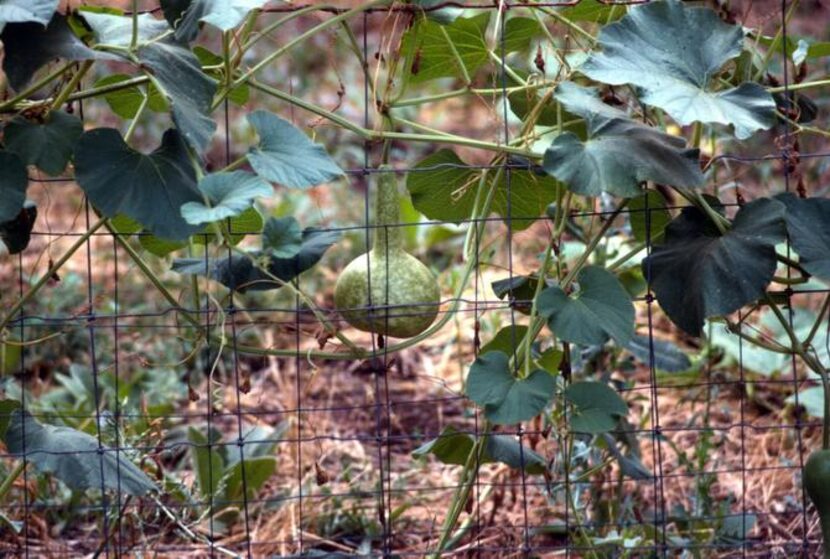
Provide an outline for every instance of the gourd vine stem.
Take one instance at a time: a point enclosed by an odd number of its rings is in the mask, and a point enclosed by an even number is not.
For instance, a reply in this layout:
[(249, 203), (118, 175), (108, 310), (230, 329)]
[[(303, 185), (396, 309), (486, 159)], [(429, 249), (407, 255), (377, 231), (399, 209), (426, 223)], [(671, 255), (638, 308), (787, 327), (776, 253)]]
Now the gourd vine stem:
[(441, 143), (465, 146), (482, 149), (499, 153), (508, 153), (532, 159), (537, 159), (541, 156), (531, 150), (517, 148), (507, 145), (488, 142), (452, 135), (432, 135), (369, 130), (353, 123), (347, 119), (318, 106), (252, 79), (248, 82), (251, 87), (325, 118), (356, 134), (364, 139), (379, 140), (391, 139), (395, 140), (432, 143)]
[(0, 104), (0, 112), (3, 112), (10, 108), (14, 108), (17, 103), (25, 99), (34, 93), (38, 91), (69, 70), (76, 64), (73, 60), (64, 64), (31, 85), (10, 99)]
[[(319, 11), (320, 7), (313, 4), (292, 12), (288, 15), (269, 24), (244, 43), (237, 54), (238, 59), (245, 54), (244, 53), (270, 33), (285, 24), (297, 18), (313, 12)], [(252, 18), (255, 24), (257, 18)]]
[(823, 79), (825, 80), (810, 81), (784, 86), (770, 87), (766, 88), (769, 93), (783, 93), (789, 91), (796, 91), (822, 87), (830, 85), (830, 79)]
[(27, 303), (36, 295), (73, 255), (78, 250), (90, 239), (92, 235), (106, 223), (107, 218), (101, 218), (73, 243), (59, 259), (54, 262), (44, 274), (7, 312), (0, 323), (0, 332), (4, 331), (7, 325), (11, 322), (13, 318), (23, 307)]
[(135, 51), (137, 46), (139, 26), (138, 21), (139, 12), (138, 7), (138, 0), (131, 0), (131, 29), (130, 50)]
[(128, 143), (136, 128), (139, 121), (149, 104), (150, 96), (149, 88), (145, 93), (144, 96), (123, 137), (125, 143)]
[(439, 28), (454, 59), (455, 64), (462, 75), (465, 85), (470, 86), (472, 82), (471, 78), (462, 58), (444, 25), (440, 25)]
[[(549, 268), (552, 261), (552, 249), (555, 239), (552, 234), (548, 241), (543, 262), (539, 270), (536, 288), (534, 292), (529, 319), (532, 324), (538, 313), (537, 300), (544, 287), (546, 287), (546, 279)], [(531, 351), (531, 344), (533, 340), (528, 336), (524, 336), (523, 340), (524, 348), (524, 378), (530, 375)]]
[(475, 88), (471, 87), (452, 90), (443, 93), (403, 99), (392, 103), (390, 108), (396, 108), (422, 105), (471, 94), (479, 96), (485, 96), (501, 94), (505, 92), (509, 94), (519, 92), (536, 90), (554, 86), (557, 82), (549, 81), (530, 83), (525, 85), (515, 86), (506, 88)]
[(94, 61), (84, 61), (69, 81), (62, 89), (51, 105), (51, 110), (58, 110), (66, 101), (83, 77), (92, 66)]
[[(277, 49), (256, 64), (244, 73), (232, 83), (232, 87), (236, 87), (244, 83), (254, 76), (257, 72), (288, 51), (307, 39), (318, 34), (322, 31), (367, 10), (379, 4), (388, 2), (388, 0), (369, 0), (368, 2), (364, 2), (352, 9), (342, 13), (327, 20), (299, 35), (285, 45)], [(221, 101), (217, 100), (212, 108), (216, 108)]]
[(803, 342), (804, 346), (809, 346), (816, 335), (820, 327), (824, 320), (824, 317), (830, 307), (830, 292), (825, 298), (824, 302), (816, 319), (807, 337)]

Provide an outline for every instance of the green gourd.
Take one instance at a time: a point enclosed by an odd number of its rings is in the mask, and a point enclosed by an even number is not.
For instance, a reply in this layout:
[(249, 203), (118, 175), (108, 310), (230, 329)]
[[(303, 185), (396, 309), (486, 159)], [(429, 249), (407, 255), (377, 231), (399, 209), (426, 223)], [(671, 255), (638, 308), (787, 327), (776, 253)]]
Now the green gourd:
[(830, 559), (830, 450), (824, 449), (812, 453), (805, 464), (803, 472), (803, 482), (805, 490), (816, 508), (819, 515), (824, 545), (824, 559)]
[[(335, 305), (348, 323), (358, 329), (397, 338), (408, 338), (421, 333), (433, 323), (439, 310), (440, 292), (436, 277), (426, 266), (402, 248), (402, 228), (398, 226), (400, 217), (400, 202), (398, 188), (394, 173), (389, 167), (381, 166), (375, 199), (374, 238), (371, 250), (350, 262), (341, 274), (335, 288)], [(371, 283), (371, 303), (368, 295)]]

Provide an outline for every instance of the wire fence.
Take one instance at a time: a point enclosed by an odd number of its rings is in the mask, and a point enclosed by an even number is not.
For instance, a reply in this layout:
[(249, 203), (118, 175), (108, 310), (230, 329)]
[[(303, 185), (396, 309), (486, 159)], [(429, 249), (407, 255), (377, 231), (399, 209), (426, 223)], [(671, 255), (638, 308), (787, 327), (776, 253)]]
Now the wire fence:
[[(302, 300), (249, 298), (231, 289), (222, 299), (208, 288), (159, 303), (135, 305), (136, 293), (153, 287), (135, 279), (136, 268), (113, 231), (89, 232), (96, 217), (85, 201), (78, 216), (85, 228), (34, 229), (32, 243), (83, 242), (80, 281), (69, 289), (86, 291), (73, 308), (53, 308), (44, 300), (28, 301), (8, 324), (21, 344), (33, 344), (22, 351), (14, 380), (5, 384), (7, 394), (17, 382), (23, 411), (48, 424), (94, 425), (102, 486), (68, 498), (65, 488), (30, 469), (31, 455), (24, 450), (17, 502), (4, 502), (1, 555), (31, 557), (129, 556), (424, 557), (433, 552), (452, 495), (465, 486), (457, 477), (461, 467), (417, 462), (410, 454), (425, 442), (450, 436), (442, 428), (451, 424), (461, 436), (508, 436), (547, 460), (544, 476), (492, 464), (476, 468), (471, 494), (443, 557), (818, 557), (821, 541), (814, 512), (801, 489), (800, 473), (820, 422), (803, 414), (760, 413), (752, 393), (791, 394), (797, 411), (806, 380), (794, 357), (778, 377), (760, 377), (744, 370), (744, 342), (738, 337), (737, 373), (723, 374), (708, 355), (697, 378), (662, 376), (654, 363), (654, 343), (670, 332), (651, 292), (635, 298), (652, 358), (638, 381), (612, 380), (621, 395), (639, 412), (624, 433), (649, 469), (633, 477), (584, 437), (558, 431), (555, 422), (539, 420), (489, 431), (478, 411), (461, 395), (457, 376), (465, 372), (483, 344), (481, 326), (489, 316), (514, 329), (523, 322), (518, 310), (534, 303), (523, 296), (494, 297), (481, 261), (474, 264), (471, 289), (438, 302), (439, 317), (451, 312), (456, 330), (439, 344), (424, 341), (417, 352), (391, 353), (389, 343), (372, 334), (366, 346), (378, 359), (327, 362), (315, 360), (319, 321)], [(511, 190), (514, 172), (533, 170), (533, 165), (507, 160), (501, 165), (463, 165), (463, 169), (499, 171), (505, 175), (507, 216), (464, 220), (462, 227), (484, 227), (473, 237), (475, 256), (500, 236), (505, 278), (519, 278), (516, 252), (524, 253), (527, 236), (517, 239), (511, 223), (547, 221), (538, 215), (513, 215)], [(70, 400), (89, 381), (92, 411), (38, 404), (50, 379), (39, 378), (34, 355), (50, 336), (71, 337), (89, 370), (61, 378)], [(719, 154), (707, 163), (711, 168), (777, 162), (785, 191), (791, 191), (798, 162), (828, 157), (830, 152), (795, 153), (787, 124), (777, 150), (756, 154)], [(158, 495), (131, 497), (104, 485), (105, 462), (112, 455), (139, 462), (162, 490)], [(136, 362), (188, 381), (182, 407), (153, 405), (150, 386), (135, 384)], [(365, 61), (380, 50), (372, 30), (393, 11), (412, 11), (412, 5), (370, 9), (346, 24), (357, 30)], [(502, 2), (443, 2), (427, 7), (428, 12), (453, 6), (509, 12), (574, 5), (578, 2)], [(344, 170), (357, 183), (379, 173), (377, 144), (364, 141), (360, 166)], [(26, 252), (13, 263), (18, 293), (4, 295), (6, 303), (23, 300), (35, 279)], [(370, 187), (363, 193), (364, 223), (326, 227), (324, 231), (364, 233), (367, 247), (378, 229), (370, 224)], [(572, 219), (614, 220), (620, 229), (634, 210), (588, 210), (571, 213)], [(791, 310), (812, 294), (829, 294), (829, 289), (792, 287), (779, 292)], [(372, 129), (374, 111), (368, 73), (363, 76), (362, 127)], [(232, 163), (231, 110), (226, 100), (220, 119), (224, 119), (224, 164)], [(514, 140), (506, 101), (499, 106), (503, 146)], [(764, 337), (751, 312), (739, 316), (740, 329)], [(421, 173), (447, 167), (397, 164), (394, 173)], [(452, 225), (442, 220), (397, 223), (405, 229)], [(789, 4), (781, 0), (782, 44), (787, 45)], [(220, 344), (190, 340), (194, 328), (221, 338)], [(273, 5), (262, 18), (313, 6)], [(257, 464), (277, 456), (276, 469), (262, 480)], [(789, 486), (791, 499), (768, 498), (764, 490)], [(672, 408), (688, 401), (701, 402), (685, 419)], [(207, 470), (182, 476), (181, 465), (190, 459)], [(191, 489), (200, 475), (215, 489), (200, 495)], [(436, 363), (460, 361), (453, 375), (436, 372)], [(73, 179), (32, 176), (30, 181), (59, 185)], [(791, 82), (786, 63), (780, 66), (785, 97)], [(126, 439), (125, 425), (139, 423), (144, 431)], [(319, 6), (319, 16), (344, 13), (344, 9)], [(507, 70), (502, 65), (499, 85), (507, 99)], [(708, 538), (682, 538), (679, 533), (710, 532)], [(226, 466), (237, 461), (236, 480), (228, 479)], [(234, 482), (240, 487), (232, 496), (218, 489)], [(326, 312), (329, 321), (346, 328), (338, 314)], [(188, 427), (202, 433), (201, 443), (188, 436)], [(252, 338), (271, 351), (254, 352)], [(176, 362), (162, 352), (172, 344)], [(2, 454), (9, 465), (22, 456)], [(83, 118), (84, 100), (73, 105)], [(622, 364), (596, 363), (597, 370)]]

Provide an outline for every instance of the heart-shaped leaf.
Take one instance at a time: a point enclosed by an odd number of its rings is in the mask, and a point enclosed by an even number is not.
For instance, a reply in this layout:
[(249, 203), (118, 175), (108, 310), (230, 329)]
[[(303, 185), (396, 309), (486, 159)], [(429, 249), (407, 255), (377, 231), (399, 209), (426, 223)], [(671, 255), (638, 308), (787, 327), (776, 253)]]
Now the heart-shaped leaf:
[(216, 123), (210, 118), (211, 106), (216, 90), (216, 83), (203, 73), (197, 57), (189, 50), (179, 45), (162, 42), (154, 42), (140, 48), (138, 54), (141, 64), (153, 77), (161, 92), (170, 103), (174, 122), (191, 146), (200, 153), (206, 149), (216, 128)]
[[(479, 186), (479, 175), (473, 170), (451, 150), (443, 149), (420, 161), (408, 175), (406, 185), (416, 209), (430, 219), (460, 223), (471, 215)], [(491, 208), (495, 213), (506, 218), (510, 208), (512, 229), (523, 230), (530, 226), (539, 216), (544, 214), (545, 209), (557, 196), (558, 182), (550, 177), (540, 176), (529, 170), (511, 169), (508, 178), (505, 171), (497, 184)], [(508, 191), (511, 199), (508, 205)]]
[(591, 56), (579, 70), (590, 78), (613, 85), (631, 84), (641, 88), (643, 102), (663, 109), (683, 126), (696, 121), (732, 125), (738, 138), (745, 139), (757, 130), (770, 128), (775, 122), (775, 104), (770, 94), (759, 84), (745, 82), (735, 89), (716, 90), (716, 76), (724, 64), (741, 53), (743, 41), (742, 27), (726, 24), (712, 9), (688, 6), (678, 0), (666, 0), (632, 7), (623, 19), (602, 28), (598, 38), (602, 51)]
[[(421, 19), (404, 34), (400, 51), (405, 54), (409, 65), (410, 81), (416, 84), (443, 77), (463, 77), (465, 72), (471, 76), (488, 60), (488, 48), (486, 38), (486, 33), (490, 18), (490, 13), (482, 13), (470, 18), (460, 17), (445, 25), (428, 19)], [(459, 59), (465, 68), (460, 68)]]
[(192, 42), (198, 34), (200, 22), (208, 24), (222, 31), (228, 31), (238, 26), (252, 10), (262, 8), (269, 0), (191, 0), (188, 6), (182, 13), (182, 17), (176, 26), (175, 38), (181, 42)]
[[(96, 41), (100, 44), (115, 47), (129, 47), (132, 41), (133, 31), (133, 18), (129, 16), (118, 15), (105, 12), (80, 10), (78, 14), (82, 16), (94, 34)], [(142, 13), (137, 16), (137, 44), (141, 45), (158, 38), (169, 31), (170, 27), (164, 20), (160, 20), (147, 13)]]
[(330, 157), (322, 145), (314, 143), (302, 132), (285, 120), (269, 112), (260, 110), (247, 115), (248, 121), (253, 126), (260, 138), (259, 144), (248, 152), (248, 160), (256, 173), (266, 180), (295, 188), (305, 188), (332, 181), (343, 175), (343, 172)]
[[(547, 463), (542, 456), (530, 449), (519, 444), (518, 440), (514, 437), (503, 435), (488, 435), (480, 464), (500, 462), (519, 470), (523, 465), (526, 472), (530, 474), (543, 474), (547, 469)], [(446, 426), (441, 432), (438, 437), (423, 444), (412, 452), (414, 457), (421, 458), (431, 454), (444, 464), (457, 465), (465, 465), (475, 442), (473, 435), (461, 432), (451, 426)]]
[(125, 453), (101, 446), (96, 438), (85, 433), (71, 428), (41, 424), (28, 413), (18, 411), (13, 414), (6, 430), (4, 440), (10, 454), (20, 457), (24, 457), (40, 471), (51, 473), (75, 490), (107, 488), (138, 496), (158, 489), (144, 472), (127, 459)]
[(785, 235), (784, 215), (785, 207), (782, 203), (769, 199), (758, 199), (746, 205), (738, 211), (730, 230), (721, 235), (706, 215), (695, 207), (688, 207), (665, 228), (665, 244), (655, 246), (651, 255), (642, 261), (642, 269), (662, 308), (675, 324), (690, 335), (699, 336), (705, 318), (729, 314), (762, 296), (776, 269), (775, 245), (783, 240)]
[[(26, 249), (29, 243), (33, 227), (38, 213), (34, 202), (26, 200), (17, 216), (12, 220), (0, 222), (0, 241), (5, 247), (9, 254), (16, 254), (21, 252)], [(0, 253), (4, 252), (0, 247)]]
[(495, 336), (486, 344), (482, 346), (479, 353), (482, 354), (492, 351), (499, 351), (508, 355), (513, 355), (519, 344), (527, 332), (528, 327), (523, 325), (517, 325), (513, 326), (507, 326), (499, 330)]
[(569, 418), (571, 430), (576, 433), (599, 434), (613, 430), (616, 426), (619, 419), (626, 416), (628, 412), (628, 407), (626, 403), (617, 392), (604, 383), (594, 382), (575, 382), (566, 388), (564, 395), (566, 399), (573, 407)]
[(262, 232), (262, 247), (265, 252), (276, 258), (291, 258), (298, 254), (302, 248), (303, 235), (299, 224), (295, 218), (289, 216), (284, 218), (272, 218), (268, 220)]
[(495, 424), (512, 424), (531, 419), (541, 413), (552, 397), (555, 387), (555, 379), (546, 371), (537, 369), (525, 378), (519, 379), (510, 372), (508, 355), (500, 351), (491, 351), (478, 357), (471, 366), (466, 385), (466, 395), (477, 404), (483, 407), (487, 418)]
[(126, 144), (117, 129), (99, 128), (84, 133), (77, 143), (75, 154), (76, 179), (93, 204), (109, 218), (121, 213), (136, 220), (157, 236), (172, 240), (183, 240), (199, 230), (185, 221), (181, 216), (180, 208), (184, 203), (202, 201), (202, 196), (197, 187), (195, 173), (190, 161), (186, 147), (179, 133), (172, 129), (165, 132), (160, 147), (148, 155), (135, 151)]
[[(172, 269), (178, 273), (203, 275), (240, 292), (278, 289), (310, 268), (320, 260), (327, 249), (340, 239), (340, 233), (307, 228), (303, 232), (302, 244), (300, 250), (295, 256), (288, 258), (277, 258), (270, 256), (267, 250), (257, 251), (245, 256), (237, 255), (217, 260), (193, 259), (184, 259), (174, 260)], [(267, 268), (267, 275), (254, 264), (259, 261)], [(280, 281), (276, 281), (269, 276), (273, 276)]]
[(594, 90), (566, 82), (558, 85), (556, 97), (568, 111), (583, 117), (589, 125), (589, 141), (583, 142), (571, 132), (558, 135), (544, 154), (544, 168), (548, 173), (567, 184), (570, 190), (580, 195), (597, 196), (603, 191), (623, 197), (632, 197), (641, 194), (640, 182), (649, 180), (668, 185), (684, 187), (699, 187), (705, 182), (699, 166), (699, 150), (686, 148), (685, 140), (631, 120), (623, 112), (604, 104), (597, 98)]
[(0, 150), (0, 222), (7, 222), (15, 219), (20, 212), (26, 199), (26, 192), (28, 185), (28, 178), (26, 166), (17, 154), (7, 151)]
[(782, 193), (775, 198), (784, 204), (787, 210), (785, 215), (787, 231), (792, 247), (799, 254), (800, 263), (809, 273), (826, 280), (830, 280), (830, 199), (824, 198), (815, 198), (801, 199), (790, 193)]
[(26, 164), (36, 166), (47, 174), (54, 176), (61, 174), (64, 170), (74, 150), (75, 143), (83, 132), (83, 124), (78, 117), (59, 111), (52, 111), (40, 122), (35, 122), (18, 117), (8, 123), (4, 129), (4, 135), (7, 149), (18, 154)]
[(258, 177), (243, 171), (232, 171), (234, 172), (216, 173), (205, 176), (198, 184), (198, 189), (210, 203), (209, 207), (203, 202), (189, 202), (181, 205), (181, 216), (191, 225), (210, 223), (239, 215), (251, 206), (256, 198), (269, 196), (273, 190), (269, 184)]
[(56, 14), (45, 29), (40, 23), (11, 23), (7, 25), (0, 36), (4, 45), (3, 69), (13, 89), (18, 91), (24, 88), (34, 74), (39, 68), (57, 58), (72, 60), (118, 60), (117, 56), (93, 50), (83, 43), (72, 31), (68, 25), (64, 16)]
[(6, 23), (36, 22), (44, 26), (48, 24), (53, 14), (58, 7), (59, 0), (0, 0), (0, 32)]
[(610, 337), (623, 346), (634, 336), (634, 319), (635, 311), (629, 295), (617, 278), (610, 272), (600, 266), (587, 266), (579, 273), (577, 281), (579, 288), (578, 292), (569, 296), (558, 286), (551, 286), (540, 293), (537, 299), (537, 308), (540, 316), (548, 319), (548, 326), (561, 340), (584, 345), (599, 345), (605, 343)]

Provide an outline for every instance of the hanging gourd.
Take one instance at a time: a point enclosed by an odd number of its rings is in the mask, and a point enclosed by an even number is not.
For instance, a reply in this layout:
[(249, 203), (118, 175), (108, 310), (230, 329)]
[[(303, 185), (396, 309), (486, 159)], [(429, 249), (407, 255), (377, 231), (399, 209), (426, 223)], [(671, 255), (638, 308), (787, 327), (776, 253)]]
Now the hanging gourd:
[(404, 250), (402, 246), (402, 231), (399, 225), (400, 213), (399, 191), (393, 170), (385, 165), (379, 169), (375, 199), (374, 226), (374, 238), (371, 250), (349, 263), (340, 276), (335, 288), (335, 304), (346, 321), (354, 327), (361, 330), (398, 338), (408, 338), (423, 332), (433, 323), (439, 310), (440, 292), (436, 277), (425, 265)]

